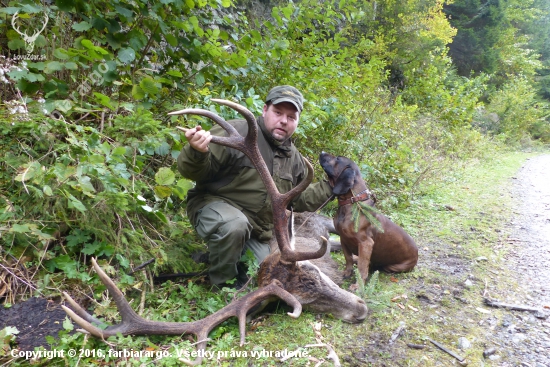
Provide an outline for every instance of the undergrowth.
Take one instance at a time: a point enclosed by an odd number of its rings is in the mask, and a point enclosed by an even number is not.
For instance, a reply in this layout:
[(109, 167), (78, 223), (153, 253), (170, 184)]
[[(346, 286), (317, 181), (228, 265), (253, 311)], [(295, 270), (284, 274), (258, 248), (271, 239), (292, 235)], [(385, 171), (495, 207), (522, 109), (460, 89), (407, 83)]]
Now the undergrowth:
[[(510, 218), (513, 201), (508, 192), (509, 180), (529, 154), (501, 152), (484, 161), (471, 161), (464, 170), (444, 179), (446, 184), (431, 188), (409, 208), (387, 214), (416, 238), (420, 251), (419, 264), (413, 272), (404, 274), (373, 273), (360, 289), (369, 307), (369, 316), (362, 324), (346, 324), (328, 315), (315, 315), (305, 312), (297, 321), (286, 316), (286, 306), (279, 304), (272, 311), (262, 314), (247, 325), (246, 345), (239, 347), (237, 319), (229, 319), (211, 333), (207, 351), (213, 354), (205, 360), (205, 365), (278, 365), (284, 351), (302, 352), (300, 356), (288, 359), (285, 363), (298, 366), (307, 365), (309, 357), (319, 360), (328, 358), (326, 349), (317, 346), (320, 342), (332, 345), (343, 365), (381, 366), (385, 365), (428, 366), (451, 365), (452, 358), (431, 345), (429, 339), (434, 340), (463, 355), (471, 365), (482, 365), (483, 337), (487, 331), (479, 325), (488, 315), (478, 310), (482, 307), (481, 297), (488, 289), (514, 287), (513, 280), (500, 279), (498, 284), (491, 283), (491, 271), (500, 267), (507, 249), (505, 222)], [(186, 336), (112, 337), (104, 342), (78, 333), (71, 333), (73, 325), (67, 321), (58, 339), (50, 338), (51, 348), (66, 351), (70, 349), (100, 351), (109, 357), (79, 356), (79, 365), (101, 365), (105, 362), (130, 365), (153, 364), (167, 366), (180, 364), (178, 353), (184, 358), (194, 351), (191, 338)], [(127, 288), (127, 296), (146, 318), (165, 321), (187, 321), (200, 319), (218, 310), (231, 300), (233, 293), (213, 293), (193, 280), (176, 283), (168, 282), (151, 290), (146, 279), (137, 274), (138, 281)], [(95, 289), (94, 313), (109, 321), (117, 319), (118, 312), (109, 298), (101, 297), (103, 289), (92, 280), (90, 289)], [(114, 351), (151, 351), (151, 357), (126, 357)], [(462, 336), (472, 341), (472, 348), (460, 352), (456, 341)], [(74, 365), (74, 358), (47, 360), (48, 365)], [(388, 343), (391, 336), (402, 323), (405, 329), (393, 344)], [(418, 350), (407, 348), (406, 343), (426, 345), (425, 349)], [(103, 263), (112, 276), (116, 276), (114, 269)], [(119, 276), (116, 283), (124, 285), (124, 277)], [(26, 364), (23, 359), (15, 359), (14, 364)], [(335, 259), (342, 264), (343, 260), (339, 253)], [(349, 286), (356, 279), (350, 279), (343, 287)], [(38, 364), (46, 364), (46, 360), (39, 360)]]

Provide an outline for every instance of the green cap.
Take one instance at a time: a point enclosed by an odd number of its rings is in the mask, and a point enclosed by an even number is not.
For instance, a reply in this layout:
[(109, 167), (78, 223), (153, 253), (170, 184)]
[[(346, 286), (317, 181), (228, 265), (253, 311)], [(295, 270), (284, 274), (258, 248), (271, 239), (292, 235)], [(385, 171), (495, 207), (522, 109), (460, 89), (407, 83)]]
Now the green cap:
[(268, 94), (266, 99), (266, 103), (270, 102), (273, 104), (278, 104), (284, 102), (290, 102), (296, 107), (299, 112), (301, 112), (303, 108), (303, 97), (301, 93), (294, 87), (287, 85), (283, 85), (281, 86), (277, 86), (271, 89)]

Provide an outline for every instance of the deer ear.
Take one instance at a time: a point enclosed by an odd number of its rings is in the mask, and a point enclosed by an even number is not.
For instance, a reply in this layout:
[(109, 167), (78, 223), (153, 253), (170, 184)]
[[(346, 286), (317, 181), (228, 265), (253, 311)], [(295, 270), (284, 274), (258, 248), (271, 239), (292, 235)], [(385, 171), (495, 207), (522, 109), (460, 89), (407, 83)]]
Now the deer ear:
[(336, 195), (341, 195), (349, 191), (353, 187), (355, 179), (356, 174), (354, 169), (350, 167), (346, 167), (340, 175), (332, 191)]

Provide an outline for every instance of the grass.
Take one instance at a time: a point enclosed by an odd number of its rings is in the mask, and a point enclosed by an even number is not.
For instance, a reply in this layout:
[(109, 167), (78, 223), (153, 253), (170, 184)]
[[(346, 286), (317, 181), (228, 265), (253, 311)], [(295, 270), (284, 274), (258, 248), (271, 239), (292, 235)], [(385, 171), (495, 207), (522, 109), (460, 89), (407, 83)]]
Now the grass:
[[(507, 251), (507, 224), (511, 217), (514, 203), (509, 191), (512, 177), (530, 154), (516, 152), (497, 154), (484, 161), (473, 161), (464, 169), (430, 187), (405, 210), (386, 214), (406, 229), (417, 241), (420, 257), (418, 266), (413, 273), (390, 275), (382, 273), (370, 277), (370, 281), (361, 288), (369, 308), (369, 317), (361, 324), (346, 324), (328, 315), (315, 315), (305, 312), (296, 320), (289, 318), (282, 306), (261, 316), (247, 327), (246, 345), (239, 347), (238, 325), (235, 319), (230, 319), (214, 330), (207, 351), (213, 353), (214, 357), (203, 364), (220, 366), (281, 365), (277, 353), (299, 350), (318, 360), (327, 359), (327, 349), (319, 347), (304, 348), (309, 344), (330, 343), (344, 366), (452, 366), (456, 361), (430, 344), (427, 339), (434, 339), (465, 357), (471, 366), (491, 365), (482, 358), (486, 328), (480, 325), (488, 315), (479, 311), (483, 293), (516, 287), (513, 280), (495, 275), (503, 266), (503, 257)], [(182, 364), (175, 355), (177, 350), (194, 350), (188, 337), (126, 337), (110, 338), (109, 344), (78, 334), (65, 333), (52, 347), (59, 350), (77, 349), (102, 350), (114, 349), (163, 351), (174, 356), (158, 358), (122, 358), (114, 359), (80, 358), (79, 365), (99, 365), (103, 363), (133, 366), (159, 365), (169, 366)], [(186, 286), (168, 284), (146, 295), (147, 317), (158, 320), (176, 321), (197, 319), (225, 304), (223, 294), (214, 294), (189, 282)], [(301, 366), (316, 364), (304, 356), (287, 359), (284, 365)], [(401, 322), (407, 326), (404, 332), (392, 346), (388, 341)], [(472, 347), (464, 352), (457, 348), (458, 337), (465, 337), (472, 342)], [(41, 361), (50, 365), (74, 365), (75, 359)], [(405, 343), (426, 344), (426, 348), (421, 350), (409, 349)], [(502, 318), (502, 311), (492, 310), (492, 316)], [(103, 314), (115, 314), (113, 304)], [(136, 295), (134, 304), (139, 304), (140, 295)], [(342, 255), (337, 255), (337, 261), (343, 262)]]

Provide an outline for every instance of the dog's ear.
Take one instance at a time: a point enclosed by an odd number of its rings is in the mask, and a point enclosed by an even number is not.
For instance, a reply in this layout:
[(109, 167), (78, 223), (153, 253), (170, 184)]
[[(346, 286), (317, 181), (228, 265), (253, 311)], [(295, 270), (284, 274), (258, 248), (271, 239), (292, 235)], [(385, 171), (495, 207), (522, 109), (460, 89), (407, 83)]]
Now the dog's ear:
[(355, 179), (355, 174), (356, 176), (355, 170), (350, 167), (346, 167), (340, 175), (332, 191), (336, 195), (341, 195), (349, 191), (353, 187)]

